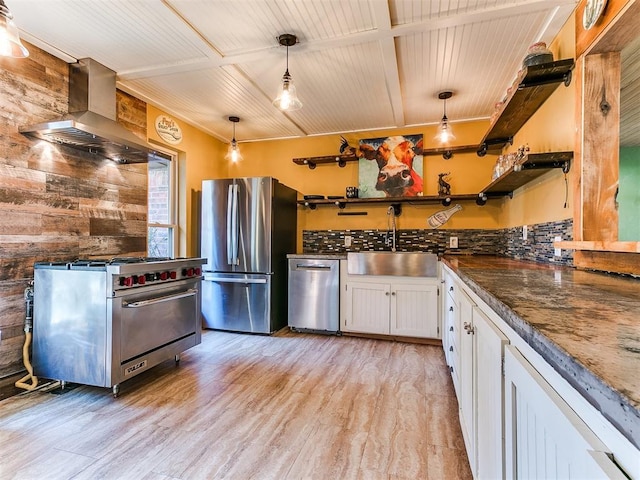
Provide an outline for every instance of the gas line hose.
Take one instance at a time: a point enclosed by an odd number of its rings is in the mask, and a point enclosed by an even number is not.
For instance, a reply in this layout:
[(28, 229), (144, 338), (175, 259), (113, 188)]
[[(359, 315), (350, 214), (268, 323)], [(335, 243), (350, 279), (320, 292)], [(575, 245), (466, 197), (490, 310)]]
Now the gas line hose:
[[(30, 362), (29, 355), (29, 348), (32, 340), (33, 314), (33, 298), (34, 292), (32, 283), (24, 290), (25, 310), (25, 325), (24, 329), (25, 333), (25, 341), (23, 347), (23, 363), (28, 373), (15, 383), (15, 387), (27, 390), (34, 390), (38, 385), (38, 378), (33, 375), (33, 368)], [(30, 379), (32, 383), (26, 383)]]

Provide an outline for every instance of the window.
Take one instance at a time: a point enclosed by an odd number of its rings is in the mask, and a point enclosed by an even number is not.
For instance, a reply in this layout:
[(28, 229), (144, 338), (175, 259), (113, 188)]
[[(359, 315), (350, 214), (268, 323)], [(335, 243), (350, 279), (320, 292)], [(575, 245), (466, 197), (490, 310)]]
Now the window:
[(148, 232), (147, 243), (148, 257), (167, 257), (174, 258), (176, 254), (176, 231), (177, 227), (176, 220), (175, 196), (176, 174), (175, 161), (171, 161), (172, 156), (157, 152), (149, 156), (148, 171)]

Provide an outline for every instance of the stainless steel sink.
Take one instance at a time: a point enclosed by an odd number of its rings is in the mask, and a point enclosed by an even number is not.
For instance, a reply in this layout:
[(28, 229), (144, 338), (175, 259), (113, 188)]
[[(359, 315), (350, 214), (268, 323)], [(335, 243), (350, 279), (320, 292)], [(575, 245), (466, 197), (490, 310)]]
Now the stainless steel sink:
[(437, 277), (437, 264), (438, 258), (436, 254), (423, 252), (349, 252), (347, 255), (347, 270), (349, 274), (356, 275), (386, 275), (401, 276), (424, 277)]

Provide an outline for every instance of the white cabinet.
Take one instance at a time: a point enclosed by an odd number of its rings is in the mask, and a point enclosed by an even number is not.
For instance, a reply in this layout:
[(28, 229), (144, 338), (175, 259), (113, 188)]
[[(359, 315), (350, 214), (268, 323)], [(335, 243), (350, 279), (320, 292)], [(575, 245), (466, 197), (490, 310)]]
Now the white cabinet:
[(503, 479), (503, 395), (502, 364), (504, 345), (508, 343), (508, 339), (478, 307), (472, 299), (460, 288), (457, 293), (459, 340), (459, 415), (464, 440), (471, 468), (475, 478), (488, 479)]
[(474, 364), (475, 389), (476, 437), (476, 478), (483, 479), (497, 479), (504, 478), (503, 463), (504, 454), (503, 417), (504, 408), (503, 397), (504, 388), (502, 367), (504, 348), (508, 343), (508, 339), (484, 313), (476, 306), (473, 310)]
[(346, 331), (381, 334), (389, 334), (390, 299), (391, 289), (390, 284), (382, 284), (367, 282), (349, 282), (346, 286), (346, 315), (341, 330)]
[(437, 279), (426, 278), (355, 275), (347, 275), (343, 286), (344, 300), (341, 318), (341, 331), (352, 332), (430, 338), (439, 338), (438, 303), (438, 286)]
[(390, 327), (390, 335), (432, 338), (439, 338), (437, 306), (438, 300), (438, 288), (437, 284), (418, 283), (420, 284), (391, 284)]
[[(458, 333), (446, 340), (448, 347), (453, 345), (448, 362), (453, 367), (452, 376), (458, 400), (460, 422), (472, 472), (475, 479), (573, 478), (637, 478), (639, 451), (572, 387), (498, 315), (453, 272), (443, 267), (444, 288), (453, 298), (443, 300), (444, 325), (454, 326), (450, 333)], [(626, 477), (620, 468), (626, 468), (632, 475)], [(453, 307), (448, 318), (447, 306)]]
[(606, 447), (584, 422), (520, 353), (517, 348), (510, 346), (506, 348), (505, 361), (505, 402), (508, 407), (505, 418), (506, 462), (506, 479), (535, 478), (590, 479), (614, 478), (619, 479), (627, 478), (610, 459)]
[(460, 342), (458, 313), (459, 315), (459, 306), (457, 300), (457, 292), (459, 288), (454, 279), (454, 275), (444, 268), (443, 275), (444, 293), (441, 295), (442, 299), (442, 341), (446, 362), (452, 376), (454, 388), (457, 396), (460, 397), (459, 384), (459, 358), (460, 354), (459, 350)]

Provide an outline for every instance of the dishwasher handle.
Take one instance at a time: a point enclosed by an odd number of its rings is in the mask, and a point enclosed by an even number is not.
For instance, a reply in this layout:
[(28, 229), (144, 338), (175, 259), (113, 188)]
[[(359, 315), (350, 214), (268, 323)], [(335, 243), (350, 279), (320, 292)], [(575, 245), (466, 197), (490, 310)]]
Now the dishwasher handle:
[(320, 270), (325, 271), (333, 269), (331, 265), (319, 264), (310, 264), (312, 265), (306, 264), (296, 264), (295, 267), (298, 270)]

